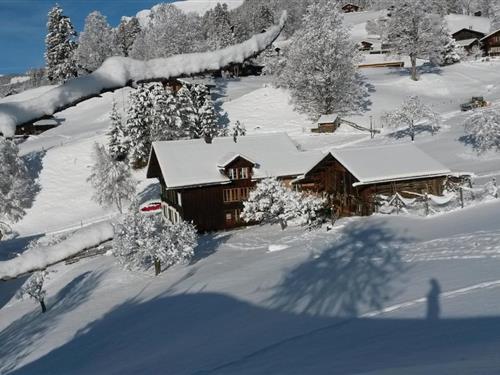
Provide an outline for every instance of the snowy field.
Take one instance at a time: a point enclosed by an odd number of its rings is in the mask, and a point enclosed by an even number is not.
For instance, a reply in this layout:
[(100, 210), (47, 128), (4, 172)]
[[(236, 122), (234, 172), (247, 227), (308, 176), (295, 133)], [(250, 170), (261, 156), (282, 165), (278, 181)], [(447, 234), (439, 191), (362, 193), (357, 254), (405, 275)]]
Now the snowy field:
[[(262, 226), (202, 236), (192, 264), (172, 268), (155, 278), (149, 273), (133, 273), (122, 270), (109, 255), (52, 267), (47, 287), (47, 314), (41, 315), (37, 303), (12, 298), (23, 279), (0, 283), (0, 374), (126, 374), (130, 373), (213, 374), (453, 374), (461, 373), (490, 374), (499, 373), (500, 321), (500, 200), (492, 201), (430, 217), (382, 216), (342, 219), (332, 228), (309, 231), (291, 226), (282, 232), (278, 227)], [(287, 132), (303, 150), (359, 145), (410, 142), (402, 131), (380, 128), (381, 113), (399, 106), (406, 96), (417, 94), (444, 118), (441, 128), (434, 136), (423, 128), (416, 136), (416, 144), (452, 170), (475, 173), (479, 184), (500, 176), (500, 154), (478, 156), (460, 140), (466, 115), (459, 111), (459, 104), (479, 94), (493, 105), (500, 105), (500, 61), (463, 63), (422, 73), (422, 80), (412, 83), (406, 69), (362, 69), (371, 90), (370, 104), (364, 114), (349, 119), (367, 127), (370, 120), (383, 132), (372, 140), (369, 135), (343, 126), (334, 134), (311, 134), (310, 129), (315, 126), (307, 117), (294, 111), (287, 92), (271, 87), (268, 77), (217, 80), (213, 96), (231, 122), (242, 121), (250, 133)], [(105, 142), (112, 100), (123, 111), (130, 88), (125, 88), (86, 101), (57, 114), (63, 125), (26, 141), (19, 146), (39, 187), (26, 216), (13, 228), (21, 237), (0, 243), (0, 259), (10, 259), (31, 239), (47, 233), (62, 233), (111, 218), (117, 213), (100, 207), (91, 200), (92, 190), (87, 182), (93, 142)], [(141, 170), (134, 175), (140, 182), (141, 200), (152, 199), (156, 193)], [(4, 98), (0, 102), (19, 101), (37, 97), (51, 87), (45, 87)], [(441, 291), (430, 293), (430, 280), (435, 279)], [(371, 17), (360, 13), (354, 29)]]

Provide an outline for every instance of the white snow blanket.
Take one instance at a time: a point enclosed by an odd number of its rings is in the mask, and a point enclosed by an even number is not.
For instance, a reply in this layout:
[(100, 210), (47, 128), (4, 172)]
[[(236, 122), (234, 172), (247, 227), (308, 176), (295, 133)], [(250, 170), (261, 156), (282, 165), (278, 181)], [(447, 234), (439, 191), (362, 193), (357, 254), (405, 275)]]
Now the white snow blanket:
[(72, 79), (61, 85), (56, 87), (37, 98), (17, 103), (0, 103), (0, 132), (9, 137), (14, 135), (16, 126), (35, 120), (47, 115), (51, 115), (67, 106), (86, 98), (95, 96), (103, 92), (123, 87), (133, 82), (163, 78), (171, 78), (221, 69), (233, 63), (240, 63), (266, 49), (279, 35), (284, 26), (286, 19), (286, 12), (284, 12), (278, 25), (273, 26), (266, 32), (256, 35), (242, 43), (215, 51), (178, 55), (166, 58), (160, 58), (147, 61), (142, 61), (124, 57), (112, 57), (105, 60), (101, 67), (89, 75)]
[(113, 238), (114, 234), (114, 226), (109, 222), (101, 222), (103, 223), (94, 224), (79, 230), (69, 237), (61, 242), (51, 246), (44, 246), (34, 249), (8, 261), (0, 262), (0, 279), (6, 279), (13, 278), (31, 271), (42, 269), (79, 253), (84, 250), (98, 245)]

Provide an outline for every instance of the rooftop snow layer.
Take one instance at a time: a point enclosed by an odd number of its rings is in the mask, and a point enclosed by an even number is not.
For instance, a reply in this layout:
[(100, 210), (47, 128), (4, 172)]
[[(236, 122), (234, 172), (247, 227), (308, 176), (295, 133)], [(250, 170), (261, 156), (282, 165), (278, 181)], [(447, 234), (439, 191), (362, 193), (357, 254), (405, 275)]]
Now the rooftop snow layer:
[(456, 43), (460, 46), (468, 46), (472, 44), (474, 42), (479, 40), (476, 38), (470, 38), (472, 39), (468, 39), (456, 41)]
[(481, 32), (487, 34), (490, 30), (490, 21), (488, 17), (483, 17), (471, 16), (455, 14), (450, 14), (445, 17), (450, 33), (453, 34), (458, 31), (462, 29), (470, 29)]
[(318, 121), (318, 124), (326, 124), (333, 123), (338, 119), (338, 115), (334, 114), (330, 114), (326, 115), (321, 115), (321, 116)]
[[(260, 179), (273, 176), (297, 176), (303, 174), (323, 158), (324, 154), (319, 151), (300, 152), (288, 135), (282, 133), (275, 133), (263, 135), (251, 135), (239, 137), (235, 143), (232, 137), (224, 137), (214, 138), (211, 144), (206, 143), (203, 139), (159, 142), (153, 142), (153, 151), (158, 161), (163, 177), (168, 188), (182, 188), (194, 186), (229, 183), (230, 179), (222, 173), (219, 168), (220, 161), (228, 155), (244, 155), (256, 164), (253, 171), (253, 179)], [(148, 169), (148, 177), (151, 176)]]
[(449, 169), (425, 153), (412, 143), (405, 143), (403, 144), (387, 145), (357, 148), (346, 148), (334, 149), (330, 151), (333, 156), (357, 178), (359, 182), (354, 184), (354, 186), (397, 180), (447, 175), (451, 173)]

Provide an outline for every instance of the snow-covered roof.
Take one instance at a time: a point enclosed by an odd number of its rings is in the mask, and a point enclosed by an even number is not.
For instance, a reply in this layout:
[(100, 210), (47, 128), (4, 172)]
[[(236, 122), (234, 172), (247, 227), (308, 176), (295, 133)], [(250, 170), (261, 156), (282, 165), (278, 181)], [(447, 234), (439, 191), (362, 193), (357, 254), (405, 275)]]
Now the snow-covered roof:
[[(168, 188), (173, 189), (229, 183), (230, 179), (220, 171), (220, 163), (226, 163), (230, 159), (239, 155), (255, 163), (253, 174), (253, 179), (260, 179), (272, 176), (276, 177), (295, 176), (301, 175), (319, 162), (326, 155), (319, 151), (311, 151), (305, 152), (299, 151), (291, 139), (284, 132), (260, 135), (249, 135), (238, 138), (236, 143), (232, 137), (216, 137), (210, 145), (201, 139), (158, 142), (154, 142), (151, 157), (156, 156), (163, 177)], [(156, 177), (151, 170), (151, 158), (147, 173), (148, 177)]]
[(447, 24), (449, 30), (452, 35), (458, 31), (465, 29), (471, 29), (485, 34), (489, 32), (490, 28), (490, 21), (488, 17), (483, 17), (471, 16), (455, 14), (450, 14), (445, 16), (445, 20)]
[(329, 114), (325, 115), (321, 115), (321, 116), (318, 121), (318, 124), (324, 124), (333, 123), (337, 120), (338, 116), (337, 114)]
[(242, 158), (246, 160), (255, 165), (258, 164), (249, 157), (240, 153), (230, 152), (229, 153), (223, 156), (219, 161), (217, 165), (218, 167), (223, 168), (227, 167), (231, 163), (238, 158)]
[(475, 42), (480, 40), (476, 38), (470, 38), (472, 39), (468, 39), (456, 41), (456, 44), (460, 46), (468, 46)]
[(353, 184), (355, 186), (399, 180), (422, 178), (447, 175), (451, 173), (450, 169), (440, 163), (411, 143), (387, 145), (364, 147), (334, 149), (330, 151), (333, 157), (337, 160), (357, 178), (359, 182)]
[(497, 30), (492, 32), (483, 37), (481, 40), (482, 41), (486, 39), (487, 39), (495, 34), (499, 33), (500, 31), (500, 29)]

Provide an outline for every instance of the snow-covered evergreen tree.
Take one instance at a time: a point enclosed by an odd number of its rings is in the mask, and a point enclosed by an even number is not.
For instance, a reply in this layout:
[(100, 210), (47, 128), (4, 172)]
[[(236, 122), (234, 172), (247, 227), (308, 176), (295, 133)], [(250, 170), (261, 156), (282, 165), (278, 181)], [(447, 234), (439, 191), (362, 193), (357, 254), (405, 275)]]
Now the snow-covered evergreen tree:
[(201, 25), (198, 16), (186, 14), (172, 4), (160, 4), (152, 9), (149, 18), (149, 22), (137, 35), (130, 51), (130, 56), (137, 59), (147, 60), (155, 58), (166, 57), (179, 54), (199, 51), (202, 34)]
[(495, 3), (491, 5), (490, 20), (491, 18), (490, 31), (490, 32), (494, 32), (498, 30), (500, 30), (500, 2), (496, 1)]
[(402, 0), (394, 3), (395, 7), (388, 22), (384, 38), (391, 46), (391, 49), (397, 54), (410, 56), (411, 65), (411, 77), (414, 81), (418, 80), (417, 67), (417, 58), (427, 58), (432, 55), (439, 55), (444, 48), (441, 36), (444, 31), (442, 17), (436, 14), (430, 13), (429, 9), (433, 7), (429, 0)]
[(196, 124), (198, 120), (198, 111), (193, 100), (192, 94), (191, 90), (184, 86), (177, 92), (177, 99), (178, 107), (182, 125), (182, 136), (190, 136), (192, 129), (196, 128)]
[(44, 314), (47, 310), (45, 303), (46, 290), (44, 288), (44, 283), (48, 272), (44, 270), (34, 272), (22, 286), (19, 290), (16, 295), (18, 299), (23, 299), (27, 297), (35, 300), (40, 303), (41, 309)]
[(497, 108), (488, 108), (486, 109), (481, 109), (475, 110), (473, 114), (465, 121), (465, 131), (469, 138), (469, 142), (478, 153), (482, 153), (491, 150), (496, 151), (500, 151), (500, 110)]
[(150, 87), (151, 99), (153, 103), (151, 115), (151, 141), (162, 141), (178, 139), (182, 137), (182, 117), (179, 108), (179, 104), (177, 99), (172, 90), (168, 87), (165, 89), (162, 84), (154, 84)]
[(401, 106), (401, 107), (394, 111), (384, 114), (382, 120), (388, 128), (389, 127), (396, 128), (403, 127), (407, 128), (412, 141), (414, 141), (418, 124), (419, 125), (428, 124), (431, 128), (433, 134), (438, 127), (440, 119), (438, 115), (428, 106), (423, 103), (418, 96), (413, 96), (405, 100)]
[(431, 61), (437, 64), (442, 65), (451, 65), (461, 61), (461, 56), (463, 48), (457, 44), (455, 40), (448, 31), (447, 29), (440, 34), (441, 38), (442, 49), (437, 51), (437, 54), (431, 53), (430, 57)]
[(147, 270), (154, 266), (156, 276), (164, 269), (190, 259), (194, 255), (194, 251), (197, 241), (196, 229), (190, 224), (182, 221), (176, 224), (166, 221), (159, 215), (150, 216), (141, 214), (138, 205), (134, 203), (117, 228), (113, 242), (113, 252), (123, 266), (127, 269), (142, 269)]
[(127, 141), (125, 137), (124, 126), (121, 116), (117, 108), (116, 101), (113, 100), (110, 116), (111, 125), (107, 134), (108, 138), (108, 147), (109, 153), (113, 159), (118, 160), (122, 160), (126, 157), (127, 153)]
[(132, 178), (130, 168), (128, 164), (123, 162), (114, 160), (112, 156), (106, 152), (105, 147), (96, 143), (94, 146), (94, 153), (93, 155), (94, 163), (91, 170), (91, 173), (87, 180), (91, 184), (94, 189), (93, 200), (103, 206), (110, 206), (114, 205), (121, 213), (123, 209), (123, 202), (132, 200), (135, 194), (136, 188), (136, 181)]
[(77, 76), (77, 71), (74, 54), (77, 45), (74, 41), (76, 34), (70, 19), (62, 13), (62, 9), (57, 5), (49, 11), (47, 26), (48, 31), (45, 39), (46, 49), (45, 53), (46, 67), (46, 73), (49, 81), (59, 83), (71, 78)]
[(211, 143), (213, 138), (221, 135), (220, 129), (218, 124), (217, 117), (215, 113), (214, 105), (211, 99), (207, 97), (207, 99), (199, 111), (199, 119), (200, 127), (195, 129), (193, 133), (194, 138), (202, 138)]
[(139, 22), (135, 16), (131, 18), (123, 18), (115, 32), (115, 46), (119, 52), (123, 56), (128, 57), (131, 50), (133, 44), (137, 36), (141, 30)]
[(92, 72), (101, 66), (105, 59), (111, 56), (119, 54), (114, 44), (114, 32), (107, 22), (106, 17), (96, 10), (86, 16), (84, 30), (80, 35), (78, 40), (79, 44), (76, 50), (76, 59), (78, 66), (87, 72)]
[(208, 18), (207, 33), (208, 45), (211, 50), (218, 50), (229, 46), (235, 44), (235, 40), (232, 29), (229, 12), (226, 4), (217, 3), (213, 10), (208, 11)]
[(0, 136), (0, 222), (15, 222), (21, 219), (25, 213), (24, 209), (28, 206), (33, 187), (33, 183), (29, 177), (28, 171), (24, 162), (19, 156), (19, 151), (17, 145), (12, 141), (4, 138)]
[(148, 159), (151, 146), (151, 116), (153, 104), (151, 98), (149, 86), (142, 84), (130, 93), (127, 114), (127, 118), (125, 130), (125, 136), (127, 140), (128, 150), (128, 155), (131, 165), (137, 168), (144, 166)]
[(326, 203), (324, 199), (308, 194), (303, 194), (292, 190), (284, 185), (275, 178), (266, 178), (258, 183), (253, 191), (251, 191), (248, 200), (244, 202), (244, 208), (241, 216), (244, 221), (249, 222), (269, 223), (271, 224), (280, 223), (281, 229), (285, 229), (290, 220), (297, 219), (300, 225), (309, 225), (318, 219), (318, 214), (324, 207)]
[(319, 0), (308, 8), (307, 13), (304, 17), (303, 28), (294, 35), (287, 53), (285, 65), (278, 73), (277, 84), (289, 88), (294, 105), (301, 112), (307, 113), (312, 117), (318, 117), (323, 114), (355, 112), (359, 110), (366, 94), (358, 73), (357, 65), (359, 54), (357, 47), (351, 39), (350, 33), (343, 23), (343, 18), (336, 7), (332, 7), (328, 0)]

